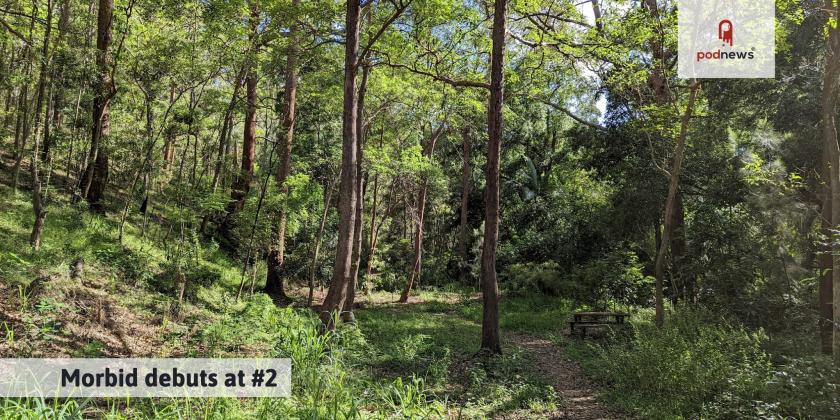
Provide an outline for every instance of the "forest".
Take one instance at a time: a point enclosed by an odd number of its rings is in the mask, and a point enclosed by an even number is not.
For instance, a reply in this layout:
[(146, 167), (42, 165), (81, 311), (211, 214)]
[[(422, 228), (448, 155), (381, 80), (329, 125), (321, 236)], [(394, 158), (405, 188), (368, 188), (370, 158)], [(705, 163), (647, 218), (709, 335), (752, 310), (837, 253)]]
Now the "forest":
[[(0, 358), (289, 358), (292, 364), (292, 395), (287, 398), (0, 398), (0, 417), (14, 419), (146, 418), (205, 419), (299, 418), (814, 419), (840, 419), (840, 309), (840, 207), (840, 3), (836, 0), (766, 0), (775, 5), (775, 78), (680, 78), (678, 72), (678, 0), (0, 0)], [(592, 313), (624, 314), (627, 321), (576, 333), (573, 319)]]

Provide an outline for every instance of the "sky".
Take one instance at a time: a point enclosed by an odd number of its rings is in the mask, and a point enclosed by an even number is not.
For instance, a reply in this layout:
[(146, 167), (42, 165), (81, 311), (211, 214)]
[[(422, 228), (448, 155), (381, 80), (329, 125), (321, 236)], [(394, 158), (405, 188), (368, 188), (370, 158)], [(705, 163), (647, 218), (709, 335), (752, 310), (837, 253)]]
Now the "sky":
[[(594, 26), (595, 20), (591, 3), (588, 1), (581, 1), (576, 6), (578, 10), (582, 13), (588, 23)], [(596, 103), (596, 107), (600, 113), (598, 119), (599, 123), (603, 123), (604, 117), (605, 117), (607, 101), (605, 96), (600, 95)], [(582, 72), (585, 76), (595, 80), (598, 78), (596, 74), (590, 70), (584, 67)]]

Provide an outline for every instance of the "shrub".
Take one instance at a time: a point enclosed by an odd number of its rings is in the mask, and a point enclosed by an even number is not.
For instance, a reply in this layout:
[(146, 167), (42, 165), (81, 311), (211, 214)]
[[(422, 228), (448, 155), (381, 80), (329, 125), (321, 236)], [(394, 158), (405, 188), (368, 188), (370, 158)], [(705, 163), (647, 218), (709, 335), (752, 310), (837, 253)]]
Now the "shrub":
[(151, 262), (150, 258), (146, 255), (141, 254), (121, 245), (113, 244), (115, 245), (105, 245), (95, 250), (94, 253), (95, 258), (102, 264), (108, 266), (117, 271), (117, 273), (126, 283), (141, 284), (152, 280), (153, 274), (150, 270)]
[(558, 263), (553, 262), (514, 264), (507, 267), (503, 274), (503, 283), (507, 289), (520, 294), (539, 292), (555, 296), (567, 297), (592, 306), (604, 306), (611, 301), (629, 304), (635, 304), (647, 302), (651, 295), (653, 279), (644, 275), (638, 257), (631, 251), (616, 251), (608, 254), (603, 258), (590, 261), (573, 269), (569, 272), (564, 272)]
[(836, 378), (840, 377), (840, 370), (833, 366), (829, 357), (806, 357), (794, 359), (787, 359), (773, 371), (773, 378), (769, 385), (769, 392), (766, 401), (772, 401), (781, 415), (801, 418), (840, 418), (840, 384), (834, 383)]
[(661, 329), (647, 323), (634, 324), (634, 335), (625, 343), (614, 345), (590, 345), (588, 351), (595, 352), (595, 357), (584, 364), (601, 380), (610, 383), (610, 397), (622, 408), (639, 413), (646, 418), (696, 417), (702, 415), (713, 418), (738, 406), (739, 415), (758, 416), (764, 407), (750, 403), (761, 401), (767, 390), (767, 383), (772, 377), (771, 363), (767, 354), (762, 351), (761, 344), (765, 337), (762, 331), (750, 332), (739, 326), (724, 322), (707, 323), (703, 312), (680, 309)]
[(503, 283), (507, 289), (518, 294), (527, 294), (535, 292), (539, 292), (554, 296), (576, 296), (580, 294), (578, 285), (568, 280), (560, 269), (559, 264), (553, 261), (541, 263), (533, 263), (513, 264), (507, 267), (503, 273)]

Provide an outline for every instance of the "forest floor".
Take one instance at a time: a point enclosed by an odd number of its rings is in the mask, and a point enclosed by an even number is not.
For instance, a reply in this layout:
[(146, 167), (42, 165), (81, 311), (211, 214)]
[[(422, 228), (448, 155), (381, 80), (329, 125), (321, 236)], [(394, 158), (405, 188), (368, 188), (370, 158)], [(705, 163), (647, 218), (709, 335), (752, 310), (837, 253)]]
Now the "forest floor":
[[(552, 340), (553, 334), (559, 333), (566, 338), (568, 331), (559, 331), (551, 327), (551, 316), (547, 316), (543, 328), (537, 329), (545, 336), (540, 336), (527, 332), (527, 326), (523, 327), (515, 322), (508, 322), (508, 329), (502, 329), (504, 343), (507, 351), (522, 352), (529, 360), (533, 368), (533, 373), (552, 386), (558, 398), (557, 408), (540, 414), (541, 417), (556, 419), (569, 419), (592, 420), (629, 418), (609, 408), (600, 401), (602, 392), (586, 375), (577, 363), (570, 359), (559, 342), (564, 340)], [(407, 304), (394, 303), (397, 295), (387, 293), (359, 294), (356, 313), (364, 319), (367, 311), (415, 305), (421, 307), (438, 305), (438, 311), (445, 305), (453, 305), (446, 313), (448, 317), (456, 316), (479, 329), (481, 324), (463, 316), (463, 312), (457, 311), (454, 305), (461, 303), (475, 305), (480, 302), (480, 292), (470, 293), (441, 293), (413, 295)], [(308, 294), (306, 289), (300, 288), (289, 292), (297, 302), (305, 302)], [(313, 299), (316, 304), (323, 300), (325, 292), (321, 290), (314, 290)], [(564, 326), (567, 317), (557, 317), (556, 322), (557, 327)], [(520, 413), (533, 415), (537, 413)]]
[[(27, 194), (21, 193), (14, 197), (9, 188), (0, 185), (3, 209), (0, 218), (0, 274), (0, 344), (0, 357), (271, 357), (283, 335), (283, 313), (259, 292), (237, 301), (234, 294), (240, 280), (240, 265), (213, 247), (200, 249), (201, 261), (192, 273), (194, 280), (188, 287), (186, 301), (177, 311), (167, 253), (165, 230), (152, 226), (144, 238), (135, 224), (129, 223), (122, 244), (115, 237), (116, 219), (96, 217), (67, 203), (51, 210), (44, 233), (44, 247), (40, 253), (30, 253), (27, 243), (32, 216)], [(475, 356), (480, 335), (481, 297), (473, 290), (423, 291), (416, 293), (407, 304), (396, 304), (398, 294), (385, 292), (359, 293), (356, 328), (348, 330), (342, 344), (346, 360), (343, 365), (356, 391), (374, 395), (362, 398), (363, 409), (373, 413), (382, 408), (375, 391), (399, 381), (421, 381), (427, 400), (441, 403), (448, 418), (561, 419), (599, 419), (626, 418), (601, 405), (600, 392), (567, 356), (566, 321), (574, 307), (566, 300), (547, 297), (504, 297), (500, 311), (505, 354), (491, 359)], [(292, 286), (291, 291), (297, 306), (305, 306), (306, 289)], [(93, 401), (92, 416), (115, 406), (98, 407)], [(307, 308), (293, 308), (294, 313), (312, 318)], [(241, 414), (256, 409), (243, 401)], [(78, 260), (84, 261), (80, 272), (73, 274)], [(324, 293), (315, 291), (316, 304)]]
[[(501, 324), (504, 354), (500, 364), (510, 364), (496, 371), (509, 372), (516, 377), (525, 377), (523, 382), (508, 387), (531, 389), (522, 392), (523, 396), (513, 396), (510, 400), (533, 398), (530, 405), (526, 402), (527, 409), (510, 410), (508, 406), (517, 404), (501, 404), (482, 414), (496, 418), (515, 419), (536, 418), (593, 420), (598, 419), (619, 419), (631, 417), (609, 408), (602, 401), (602, 392), (566, 353), (563, 346), (577, 340), (569, 338), (565, 327), (570, 309), (567, 302), (551, 298), (513, 297), (503, 300)], [(423, 359), (424, 352), (422, 344), (412, 347), (412, 342), (425, 342), (453, 349), (451, 374), (447, 378), (448, 383), (440, 393), (447, 394), (462, 405), (448, 413), (451, 418), (461, 418), (463, 409), (470, 413), (469, 407), (475, 396), (471, 394), (470, 376), (477, 364), (474, 352), (480, 329), (480, 294), (473, 292), (450, 293), (436, 292), (422, 292), (407, 304), (395, 303), (397, 294), (379, 292), (369, 296), (360, 296), (356, 314), (364, 334), (384, 348), (401, 347), (411, 355)], [(552, 404), (539, 404), (534, 397), (541, 394), (534, 387), (550, 388)], [(390, 374), (406, 374), (413, 371), (423, 372), (423, 367), (396, 369)], [(386, 376), (390, 372), (380, 371)]]
[(532, 358), (537, 369), (552, 385), (564, 403), (557, 418), (587, 420), (627, 418), (606, 407), (599, 400), (601, 393), (591, 382), (579, 366), (568, 358), (561, 348), (550, 340), (521, 333), (510, 333), (508, 339), (511, 344), (526, 351)]

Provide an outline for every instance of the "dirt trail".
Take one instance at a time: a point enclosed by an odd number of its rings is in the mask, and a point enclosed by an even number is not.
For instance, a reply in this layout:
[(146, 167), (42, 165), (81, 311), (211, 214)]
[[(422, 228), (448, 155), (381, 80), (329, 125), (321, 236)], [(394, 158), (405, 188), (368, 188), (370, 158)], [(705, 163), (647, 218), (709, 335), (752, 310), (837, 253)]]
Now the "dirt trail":
[(596, 400), (599, 393), (591, 383), (577, 364), (567, 359), (560, 348), (548, 340), (520, 333), (507, 332), (506, 336), (511, 343), (530, 354), (534, 361), (536, 370), (542, 373), (555, 389), (563, 402), (559, 412), (551, 417), (555, 419), (575, 419), (584, 420), (621, 419), (627, 417), (610, 410)]

